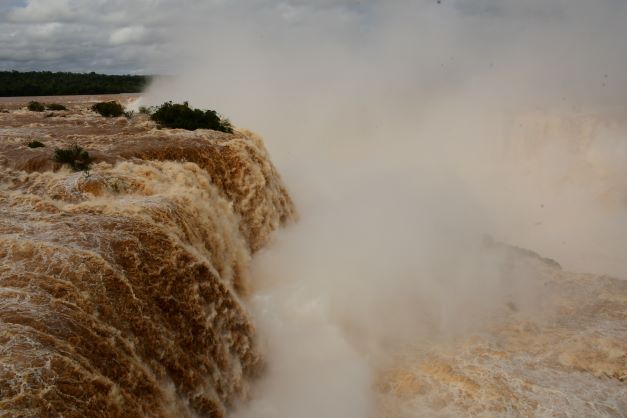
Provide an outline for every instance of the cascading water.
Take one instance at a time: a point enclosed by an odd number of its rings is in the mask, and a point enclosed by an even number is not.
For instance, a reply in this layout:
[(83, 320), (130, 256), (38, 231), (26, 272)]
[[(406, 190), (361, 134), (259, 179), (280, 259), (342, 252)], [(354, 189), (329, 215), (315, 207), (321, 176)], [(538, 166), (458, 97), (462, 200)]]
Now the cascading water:
[[(181, 134), (166, 135), (136, 126), (114, 129), (116, 138), (107, 137), (107, 122), (95, 116), (75, 115), (68, 120), (86, 120), (87, 126), (76, 127), (69, 121), (38, 127), (46, 131), (47, 148), (32, 151), (24, 145), (24, 136), (32, 132), (26, 126), (3, 132), (3, 156), (21, 154), (23, 158), (5, 159), (0, 172), (0, 411), (2, 416), (66, 416), (183, 417), (202, 416), (223, 417), (236, 400), (246, 396), (251, 378), (262, 370), (263, 362), (255, 342), (255, 331), (241, 299), (248, 289), (250, 254), (264, 244), (272, 231), (293, 216), (293, 206), (259, 139), (250, 135), (225, 135), (219, 138)], [(90, 172), (49, 171), (51, 147), (71, 141), (65, 129), (72, 130), (72, 141), (86, 147), (97, 143), (101, 153), (113, 162), (96, 164)], [(98, 136), (92, 132), (101, 123)]]

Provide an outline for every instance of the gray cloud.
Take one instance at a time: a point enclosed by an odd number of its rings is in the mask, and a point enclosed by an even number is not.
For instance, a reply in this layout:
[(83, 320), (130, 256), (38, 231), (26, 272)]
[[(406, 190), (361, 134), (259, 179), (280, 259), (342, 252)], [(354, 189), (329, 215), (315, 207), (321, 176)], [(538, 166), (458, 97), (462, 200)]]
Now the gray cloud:
[[(112, 73), (164, 73), (173, 72), (172, 64), (178, 61), (177, 49), (171, 42), (184, 27), (188, 16), (197, 21), (209, 20), (215, 8), (224, 8), (220, 1), (184, 0), (137, 0), (132, 2), (116, 0), (4, 0), (0, 4), (0, 70), (37, 70), (96, 71)], [(311, 12), (304, 2), (276, 3), (269, 9), (283, 14), (286, 19), (297, 19), (301, 14)], [(241, 3), (246, 7), (268, 9), (268, 2), (253, 1)], [(315, 7), (327, 7), (335, 2), (324, 1)]]
[[(525, 34), (525, 43), (538, 28), (538, 46), (545, 49), (562, 46), (543, 44), (541, 34), (555, 22), (575, 22), (580, 28), (570, 28), (563, 33), (568, 38), (573, 32), (586, 33), (591, 44), (619, 45), (621, 33), (616, 34), (617, 21), (626, 15), (626, 4), (619, 0), (604, 0), (600, 2), (571, 2), (564, 0), (541, 1), (487, 0), (442, 0), (441, 5), (434, 0), (396, 1), (354, 0), (243, 0), (235, 1), (213, 0), (136, 0), (131, 2), (119, 0), (1, 0), (0, 5), (0, 69), (35, 69), (145, 73), (176, 73), (175, 65), (188, 54), (180, 40), (199, 27), (203, 36), (209, 32), (227, 48), (232, 36), (267, 37), (280, 44), (293, 34), (312, 43), (321, 42), (365, 49), (382, 40), (381, 26), (386, 27), (391, 18), (400, 19), (399, 26), (413, 20), (418, 25), (440, 20), (443, 28), (437, 35), (464, 36), (463, 30), (472, 30), (468, 37), (503, 52), (502, 45), (508, 42), (514, 47), (520, 34)], [(233, 33), (228, 21), (236, 21), (236, 27), (248, 32)], [(210, 51), (194, 46), (199, 54)], [(319, 38), (301, 36), (306, 31)], [(560, 42), (559, 36), (551, 36), (552, 42)], [(217, 40), (208, 38), (207, 44), (213, 45)], [(569, 64), (580, 65), (574, 57)], [(215, 27), (213, 31), (207, 31), (206, 26)]]
[(169, 47), (168, 32), (171, 28), (168, 21), (170, 11), (175, 5), (173, 1), (141, 0), (132, 2), (92, 0), (29, 0), (4, 2), (0, 8), (0, 69), (35, 70), (94, 71), (113, 73), (154, 73), (165, 69), (157, 65), (161, 57), (166, 55)]

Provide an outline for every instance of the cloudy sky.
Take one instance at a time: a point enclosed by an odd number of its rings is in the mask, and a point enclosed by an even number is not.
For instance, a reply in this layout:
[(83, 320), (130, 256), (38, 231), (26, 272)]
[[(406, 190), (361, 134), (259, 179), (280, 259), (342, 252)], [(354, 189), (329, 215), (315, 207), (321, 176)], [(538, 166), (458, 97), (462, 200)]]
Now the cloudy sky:
[(168, 47), (167, 39), (169, 10), (175, 8), (176, 2), (164, 0), (135, 0), (131, 1), (115, 0), (0, 0), (0, 70), (45, 70), (94, 71), (110, 73), (150, 73), (155, 70), (160, 57)]
[[(622, 0), (475, 0), (306, 0), (5, 0), (0, 0), (0, 70), (53, 70), (114, 73), (174, 73), (183, 57), (201, 53), (207, 48), (201, 37), (213, 36), (224, 46), (238, 45), (230, 40), (240, 32), (255, 30), (254, 36), (272, 38), (275, 45), (294, 35), (290, 27), (306, 28), (310, 36), (304, 42), (308, 48), (316, 47), (325, 38), (328, 44), (340, 42), (359, 48), (382, 39), (368, 38), (367, 33), (386, 33), (376, 26), (396, 28), (401, 20), (407, 28), (439, 19), (437, 25), (450, 26), (461, 38), (466, 38), (465, 28), (470, 28), (472, 37), (482, 44), (511, 42), (513, 47), (520, 33), (537, 33), (536, 28), (556, 27), (569, 38), (574, 33), (584, 39), (604, 38), (598, 44), (604, 47), (621, 40), (624, 18), (627, 14), (627, 2)], [(421, 42), (426, 35), (413, 28), (406, 36), (415, 36), (415, 42)], [(185, 50), (192, 29), (196, 31), (192, 50)], [(472, 25), (467, 25), (468, 19), (457, 19), (461, 15), (475, 20)], [(581, 29), (571, 30), (564, 22)], [(560, 46), (560, 54), (570, 49)], [(205, 39), (214, 45), (216, 39)], [(298, 39), (305, 39), (302, 30)], [(387, 44), (386, 49), (395, 47)]]
[(229, 3), (217, 0), (0, 0), (0, 70), (49, 70), (116, 73), (168, 73), (176, 60), (177, 48), (174, 42), (190, 21), (199, 24), (204, 21), (208, 24), (218, 10), (248, 9), (274, 15), (286, 20), (297, 19), (303, 9), (345, 8), (355, 13), (360, 13), (360, 1), (346, 1), (324, 0), (314, 2), (316, 7), (310, 7), (300, 0), (290, 1), (249, 0)]

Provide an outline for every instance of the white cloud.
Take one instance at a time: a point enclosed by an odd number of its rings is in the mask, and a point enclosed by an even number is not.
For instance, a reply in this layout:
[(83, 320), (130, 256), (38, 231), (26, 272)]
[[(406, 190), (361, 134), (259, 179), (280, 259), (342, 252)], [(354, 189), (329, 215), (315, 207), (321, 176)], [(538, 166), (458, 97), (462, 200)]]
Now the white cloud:
[(29, 0), (22, 3), (4, 4), (0, 12), (0, 70), (35, 70), (94, 71), (116, 73), (160, 72), (164, 69), (158, 66), (159, 58), (169, 46), (167, 39), (172, 26), (167, 22), (178, 3), (171, 0), (138, 0), (131, 2), (119, 0)]
[(115, 45), (119, 45), (133, 43), (141, 43), (146, 37), (146, 31), (144, 27), (140, 26), (133, 27), (127, 27), (116, 30), (111, 34), (110, 38), (110, 42)]
[(71, 21), (77, 16), (77, 9), (71, 5), (69, 0), (30, 0), (25, 7), (19, 7), (8, 13), (9, 21), (14, 22), (37, 23)]
[(31, 39), (36, 40), (44, 40), (49, 39), (54, 36), (62, 30), (63, 26), (59, 23), (53, 22), (55, 23), (49, 23), (39, 24), (27, 27), (26, 32), (30, 35)]

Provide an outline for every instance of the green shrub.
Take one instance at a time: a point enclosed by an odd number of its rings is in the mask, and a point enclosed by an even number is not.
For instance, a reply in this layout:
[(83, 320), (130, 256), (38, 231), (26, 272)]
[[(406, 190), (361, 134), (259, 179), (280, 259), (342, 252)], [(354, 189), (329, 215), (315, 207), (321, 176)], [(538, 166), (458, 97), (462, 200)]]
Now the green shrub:
[(129, 110), (124, 112), (124, 116), (128, 119), (132, 119), (135, 114), (135, 111), (131, 110)]
[(140, 106), (138, 111), (139, 111), (140, 114), (151, 115), (153, 114), (156, 109), (154, 106), (148, 107), (144, 106)]
[(108, 102), (101, 102), (94, 105), (90, 108), (94, 111), (105, 117), (118, 117), (124, 115), (124, 110), (121, 104), (115, 101), (110, 101)]
[(79, 146), (75, 144), (68, 148), (64, 149), (55, 148), (53, 159), (57, 163), (69, 165), (74, 171), (85, 171), (89, 170), (92, 161), (89, 153)]
[(41, 103), (36, 101), (32, 101), (28, 103), (28, 110), (36, 112), (42, 112), (45, 110), (45, 106)]
[(152, 113), (151, 118), (157, 123), (159, 127), (174, 128), (178, 128), (190, 130), (203, 129), (210, 129), (230, 133), (234, 132), (228, 119), (223, 119), (214, 110), (204, 110), (190, 108), (188, 101), (181, 104), (174, 104), (170, 101), (165, 103), (159, 107)]
[(56, 111), (64, 111), (68, 109), (64, 106), (64, 105), (54, 103), (46, 105), (47, 110)]
[(45, 147), (45, 146), (42, 142), (35, 140), (28, 142), (27, 146), (30, 148), (36, 148)]

